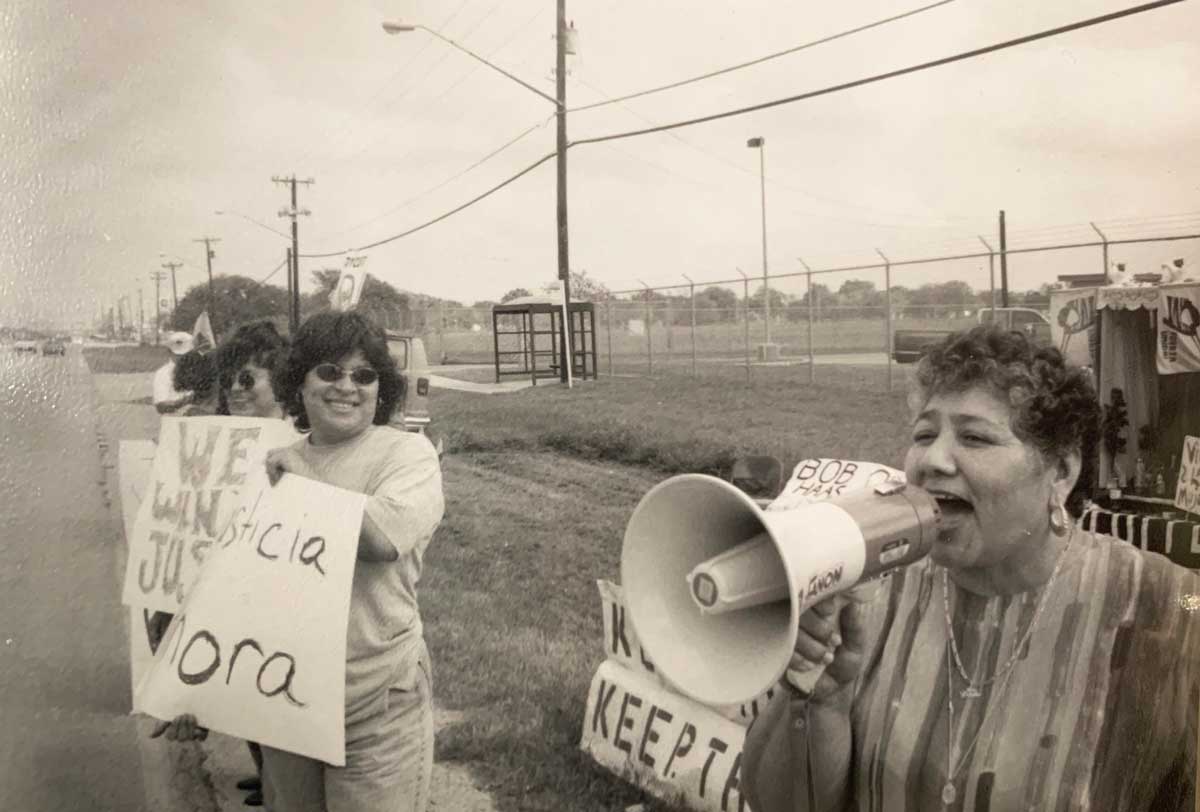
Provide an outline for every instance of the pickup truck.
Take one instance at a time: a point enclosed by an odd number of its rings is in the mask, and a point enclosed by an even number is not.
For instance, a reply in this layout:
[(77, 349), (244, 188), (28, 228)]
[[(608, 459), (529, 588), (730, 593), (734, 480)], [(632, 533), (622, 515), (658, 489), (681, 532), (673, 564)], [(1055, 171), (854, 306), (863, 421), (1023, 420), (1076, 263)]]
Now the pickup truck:
[[(893, 337), (892, 356), (897, 363), (912, 363), (917, 361), (931, 348), (939, 343), (956, 330), (948, 329), (921, 329), (917, 330), (896, 330)], [(1048, 344), (1052, 341), (1050, 323), (1044, 314), (1032, 308), (1022, 307), (1008, 307), (994, 309), (995, 320), (1010, 330), (1025, 332), (1039, 343)], [(993, 321), (993, 310), (985, 307), (978, 312), (977, 317), (979, 324)]]

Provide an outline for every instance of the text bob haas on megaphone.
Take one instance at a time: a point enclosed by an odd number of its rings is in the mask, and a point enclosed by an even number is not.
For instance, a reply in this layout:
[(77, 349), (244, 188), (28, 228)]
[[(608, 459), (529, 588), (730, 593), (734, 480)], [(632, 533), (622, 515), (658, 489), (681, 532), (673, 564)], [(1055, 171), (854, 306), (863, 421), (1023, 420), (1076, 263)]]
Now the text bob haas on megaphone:
[(768, 690), (786, 670), (795, 645), (800, 614), (819, 601), (925, 557), (933, 545), (939, 519), (936, 501), (922, 489), (894, 480), (788, 510), (764, 511), (745, 493), (713, 476), (690, 474), (670, 478), (651, 489), (638, 504), (628, 524), (622, 550), (621, 573), (630, 619), (659, 672), (682, 692), (709, 705), (742, 703)]

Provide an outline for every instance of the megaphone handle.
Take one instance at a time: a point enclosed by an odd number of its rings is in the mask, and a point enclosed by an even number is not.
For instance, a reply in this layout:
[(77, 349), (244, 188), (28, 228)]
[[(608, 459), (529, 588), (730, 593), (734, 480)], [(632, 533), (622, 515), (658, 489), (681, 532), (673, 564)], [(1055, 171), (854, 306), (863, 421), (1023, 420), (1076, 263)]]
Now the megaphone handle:
[[(824, 671), (826, 667), (824, 663), (812, 663), (811, 667), (801, 670), (789, 667), (785, 672), (785, 682), (798, 693), (804, 696), (811, 694)], [(836, 627), (840, 631), (840, 614), (848, 602), (840, 593), (826, 599), (820, 603), (831, 603), (834, 611), (822, 616)], [(802, 614), (801, 618), (814, 611), (815, 605), (810, 607)]]

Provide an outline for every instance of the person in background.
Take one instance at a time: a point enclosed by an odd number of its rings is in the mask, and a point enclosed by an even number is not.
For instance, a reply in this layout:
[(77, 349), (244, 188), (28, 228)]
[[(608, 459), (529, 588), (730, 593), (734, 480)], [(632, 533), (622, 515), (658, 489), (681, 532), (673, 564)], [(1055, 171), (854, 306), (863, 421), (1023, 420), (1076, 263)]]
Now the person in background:
[(928, 558), (895, 574), (862, 600), (820, 602), (801, 618), (792, 669), (825, 668), (810, 693), (781, 690), (749, 730), (743, 754), (742, 787), (755, 812), (803, 810), (875, 810), (889, 812), (1107, 809), (1128, 812), (1194, 811), (1200, 664), (1199, 576), (1158, 554), (1078, 528), (1076, 519), (1094, 477), (1100, 411), (1091, 378), (1057, 351), (990, 324), (950, 336), (920, 360), (911, 395), (911, 444), (905, 460), (907, 479), (934, 495), (942, 512), (940, 533)]
[(175, 413), (179, 416), (207, 416), (217, 414), (220, 406), (219, 399), (218, 373), (214, 353), (205, 353), (195, 349), (184, 354), (177, 359), (174, 375), (174, 385), (177, 390), (185, 390), (191, 393), (189, 402)]
[(194, 344), (192, 336), (185, 332), (173, 332), (168, 334), (162, 344), (168, 348), (171, 354), (170, 359), (154, 373), (152, 384), (152, 399), (158, 414), (172, 414), (190, 403), (192, 395), (191, 391), (180, 391), (174, 385), (174, 376), (177, 364), (177, 358), (191, 351)]
[(220, 396), (222, 413), (239, 416), (284, 418), (283, 407), (276, 401), (271, 381), (271, 371), (279, 359), (286, 355), (289, 344), (269, 319), (241, 325), (216, 351), (216, 361), (221, 389)]
[[(274, 812), (424, 812), (427, 806), (433, 758), (432, 674), (417, 601), (417, 589), (425, 551), (445, 511), (437, 451), (423, 435), (394, 429), (387, 424), (404, 391), (404, 381), (391, 358), (383, 332), (359, 313), (328, 311), (313, 316), (300, 327), (285, 358), (276, 366), (271, 380), (277, 397), (305, 437), (294, 445), (267, 452), (267, 472), (273, 485), (285, 474), (309, 478), (366, 495), (350, 601), (345, 670), (345, 766), (338, 767), (264, 745), (263, 781), (266, 807)], [(195, 715), (184, 715), (155, 729), (175, 741), (202, 737), (207, 732)]]

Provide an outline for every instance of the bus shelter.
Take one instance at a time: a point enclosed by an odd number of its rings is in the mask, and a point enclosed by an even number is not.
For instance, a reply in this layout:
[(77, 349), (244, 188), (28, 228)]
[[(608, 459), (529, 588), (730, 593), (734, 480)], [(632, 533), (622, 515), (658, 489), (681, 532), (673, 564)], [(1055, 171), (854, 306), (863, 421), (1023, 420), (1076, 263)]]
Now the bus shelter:
[[(493, 306), (494, 365), (497, 384), (504, 378), (529, 378), (535, 386), (540, 378), (559, 380), (561, 376), (561, 355), (559, 341), (564, 310), (560, 300), (550, 297), (530, 296)], [(596, 377), (597, 360), (594, 305), (589, 302), (571, 302), (569, 308), (569, 337), (572, 375), (574, 379), (584, 380)]]

